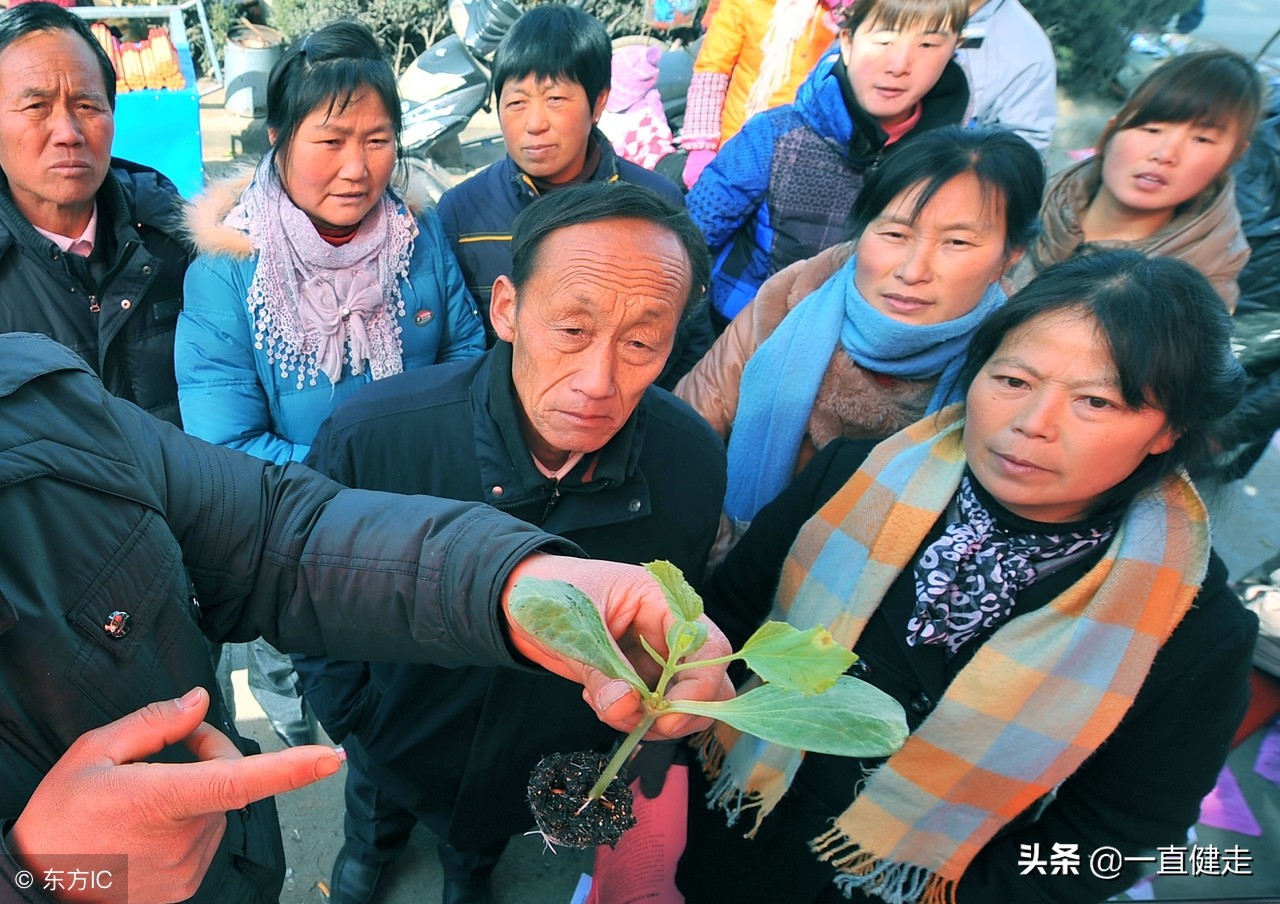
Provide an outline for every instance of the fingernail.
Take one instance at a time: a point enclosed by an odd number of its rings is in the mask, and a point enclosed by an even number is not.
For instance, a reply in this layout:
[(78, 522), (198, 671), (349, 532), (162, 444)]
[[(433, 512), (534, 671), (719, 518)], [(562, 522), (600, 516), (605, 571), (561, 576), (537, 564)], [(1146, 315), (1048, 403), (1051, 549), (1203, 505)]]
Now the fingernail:
[(194, 708), (198, 703), (201, 697), (201, 688), (198, 686), (189, 691), (176, 701), (179, 708), (186, 709)]
[(339, 761), (345, 763), (347, 760), (347, 754), (343, 746), (338, 745), (333, 748), (339, 759)]
[(616, 681), (611, 683), (601, 692), (600, 699), (600, 707), (603, 711), (609, 709), (625, 696), (630, 691), (630, 686), (624, 682)]
[(330, 776), (336, 773), (340, 770), (343, 760), (339, 757), (327, 757), (317, 761), (314, 771), (316, 777), (322, 779)]

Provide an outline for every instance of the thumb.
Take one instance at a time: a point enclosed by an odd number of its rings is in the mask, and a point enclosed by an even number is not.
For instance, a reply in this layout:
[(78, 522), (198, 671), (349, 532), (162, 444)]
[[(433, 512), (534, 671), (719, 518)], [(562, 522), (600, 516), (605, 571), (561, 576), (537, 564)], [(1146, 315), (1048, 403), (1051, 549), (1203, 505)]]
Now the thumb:
[(617, 730), (628, 732), (633, 729), (643, 715), (643, 705), (638, 692), (628, 682), (618, 679), (613, 679), (590, 667), (584, 667), (580, 676), (583, 687), (582, 695), (586, 703), (594, 709), (599, 719)]
[(197, 686), (180, 698), (154, 702), (134, 712), (84, 735), (75, 746), (87, 744), (99, 754), (117, 764), (131, 763), (151, 757), (166, 747), (181, 742), (199, 727), (207, 713), (210, 700), (207, 690)]

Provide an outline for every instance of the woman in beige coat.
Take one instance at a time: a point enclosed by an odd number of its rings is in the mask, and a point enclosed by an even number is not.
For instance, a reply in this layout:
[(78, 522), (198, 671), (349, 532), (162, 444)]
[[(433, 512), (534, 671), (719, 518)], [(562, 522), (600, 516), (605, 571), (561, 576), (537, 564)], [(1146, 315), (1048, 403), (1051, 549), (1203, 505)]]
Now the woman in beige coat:
[(1235, 201), (1235, 187), (1228, 170), (1247, 147), (1261, 108), (1263, 89), (1256, 71), (1246, 59), (1228, 50), (1213, 50), (1172, 58), (1149, 75), (1107, 126), (1099, 140), (1099, 156), (1068, 167), (1048, 185), (1042, 209), (1043, 232), (1009, 277), (1013, 288), (1021, 288), (1043, 269), (1081, 251), (1127, 249), (1184, 260), (1203, 272), (1232, 312), (1240, 295), (1236, 280), (1250, 254)]

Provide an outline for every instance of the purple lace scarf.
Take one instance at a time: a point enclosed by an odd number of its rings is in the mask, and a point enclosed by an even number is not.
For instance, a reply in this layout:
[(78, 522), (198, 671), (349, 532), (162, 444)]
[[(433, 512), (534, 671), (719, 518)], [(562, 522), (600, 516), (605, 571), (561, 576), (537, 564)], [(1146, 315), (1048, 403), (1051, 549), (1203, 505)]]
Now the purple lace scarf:
[(369, 212), (348, 244), (330, 246), (318, 233), (306, 214), (291, 202), (274, 169), (274, 154), (270, 151), (259, 164), (252, 181), (224, 223), (247, 234), (259, 259), (246, 301), (253, 320), (255, 349), (264, 350), (282, 379), (296, 374), (297, 388), (318, 383), (318, 374), (324, 373), (332, 384), (341, 381), (346, 362), (354, 374), (362, 374), (367, 363), (372, 379), (380, 379), (403, 371), (399, 318), (406, 313), (398, 281), (406, 276), (417, 227), (414, 218), (386, 195)]
[(1058, 533), (1008, 532), (1000, 527), (975, 493), (968, 474), (962, 480), (957, 496), (959, 518), (948, 523), (943, 534), (924, 549), (914, 567), (917, 602), (907, 626), (907, 644), (945, 644), (952, 654), (979, 632), (1005, 620), (1016, 603), (1017, 592), (1038, 579), (1037, 564), (1081, 555), (1110, 539), (1115, 526), (1103, 525), (1083, 530)]

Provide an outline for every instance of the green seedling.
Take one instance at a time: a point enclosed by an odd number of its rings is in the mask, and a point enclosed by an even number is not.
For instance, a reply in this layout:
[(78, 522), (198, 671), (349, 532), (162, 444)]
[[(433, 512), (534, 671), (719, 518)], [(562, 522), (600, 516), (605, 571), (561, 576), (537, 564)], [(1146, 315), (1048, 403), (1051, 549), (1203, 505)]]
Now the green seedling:
[[(581, 591), (564, 581), (527, 578), (516, 583), (509, 602), (510, 616), (550, 648), (592, 666), (609, 677), (626, 681), (640, 693), (646, 715), (619, 747), (575, 811), (580, 817), (595, 800), (614, 810), (618, 805), (605, 794), (638, 744), (660, 715), (678, 713), (709, 717), (773, 743), (811, 752), (858, 758), (884, 757), (905, 744), (908, 732), (902, 707), (884, 691), (844, 674), (858, 657), (835, 642), (827, 630), (818, 626), (802, 631), (784, 622), (766, 621), (736, 653), (716, 659), (689, 659), (707, 642), (701, 599), (674, 565), (661, 560), (645, 566), (662, 588), (675, 619), (666, 636), (668, 654), (664, 657), (642, 640), (645, 649), (662, 671), (651, 689), (614, 646), (595, 605)], [(742, 660), (764, 683), (727, 701), (670, 700), (665, 696), (668, 687), (681, 670)], [(564, 842), (563, 827), (550, 833), (535, 808), (544, 836)], [(612, 843), (597, 837), (593, 843)]]

